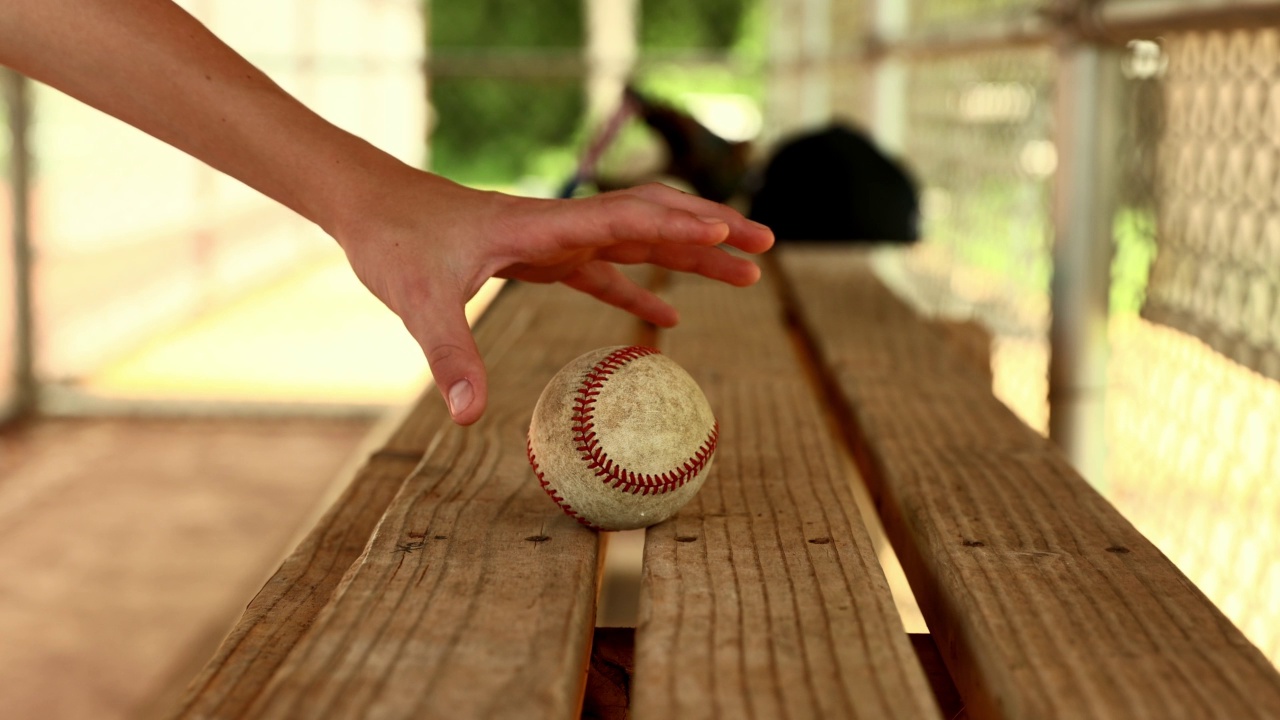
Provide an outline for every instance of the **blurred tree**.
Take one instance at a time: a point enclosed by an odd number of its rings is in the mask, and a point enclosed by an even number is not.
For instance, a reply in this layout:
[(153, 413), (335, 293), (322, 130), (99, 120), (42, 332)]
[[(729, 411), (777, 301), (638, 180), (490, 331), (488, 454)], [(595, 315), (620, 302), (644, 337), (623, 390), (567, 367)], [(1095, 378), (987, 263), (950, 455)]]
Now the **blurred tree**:
[(644, 49), (695, 49), (728, 50), (736, 44), (742, 33), (744, 22), (756, 0), (700, 0), (693, 2), (686, 0), (641, 0), (640, 42)]
[[(567, 155), (586, 109), (581, 78), (530, 75), (525, 77), (464, 76), (432, 77), (430, 84), (436, 122), (431, 139), (433, 171), (472, 184), (498, 185), (510, 183), (544, 165), (547, 152)], [(429, 0), (430, 5), (429, 44), (431, 55), (457, 53), (501, 55), (505, 52), (558, 51), (577, 56), (584, 41), (582, 0)]]
[(485, 185), (503, 185), (515, 182), (540, 167), (543, 153), (559, 150), (560, 154), (567, 154), (566, 147), (572, 144), (585, 109), (582, 83), (575, 79), (521, 79), (482, 77), (435, 78), (430, 85), (437, 121), (431, 140), (432, 170), (461, 182)]
[[(431, 57), (452, 59), (447, 65), (455, 71), (469, 57), (528, 57), (519, 77), (457, 73), (433, 75), (430, 83), (435, 122), (431, 139), (432, 170), (470, 184), (505, 185), (534, 174), (556, 185), (570, 173), (584, 135), (586, 115), (584, 79), (550, 71), (540, 75), (536, 63), (580, 56), (586, 39), (583, 0), (423, 0), (429, 3), (429, 44)], [(656, 61), (647, 64), (640, 84), (676, 104), (684, 92), (735, 92), (757, 97), (762, 93), (759, 66), (765, 44), (762, 0), (640, 0), (639, 34), (643, 53), (653, 51)], [(677, 58), (662, 59), (656, 56), (675, 49), (720, 52), (737, 59), (735, 66), (715, 62), (690, 65)], [(625, 133), (620, 145), (629, 144)]]
[(430, 4), (430, 36), (432, 48), (551, 48), (576, 49), (582, 45), (584, 29), (581, 0), (427, 0)]

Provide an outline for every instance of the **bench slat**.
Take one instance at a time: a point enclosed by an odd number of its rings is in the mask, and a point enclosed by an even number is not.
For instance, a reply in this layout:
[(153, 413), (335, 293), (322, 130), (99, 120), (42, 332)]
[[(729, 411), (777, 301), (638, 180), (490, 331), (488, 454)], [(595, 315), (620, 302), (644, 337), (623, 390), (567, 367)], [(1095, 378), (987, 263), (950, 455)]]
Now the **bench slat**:
[(1147, 540), (1073, 470), (1053, 445), (1020, 422), (990, 393), (987, 378), (947, 351), (941, 339), (874, 278), (864, 255), (847, 249), (788, 248), (780, 254), (798, 311), (812, 343), (847, 405), (850, 433), (893, 542), (948, 666), (974, 717), (1084, 717), (1106, 719), (1202, 717), (1280, 718), (1280, 676), (1257, 649)]
[[(248, 605), (239, 621), (189, 686), (169, 717), (179, 718), (208, 718), (241, 717), (333, 594), (344, 574), (361, 554), (387, 506), (416, 465), (433, 437), (449, 420), (435, 388), (429, 387), (381, 448), (372, 453), (341, 494)], [(493, 342), (499, 332), (495, 329), (480, 328), (480, 342)]]
[(361, 553), (391, 499), (417, 463), (412, 459), (374, 456), (361, 469), (346, 490), (249, 604), (239, 622), (188, 688), (172, 717), (187, 718), (241, 718), (322, 608), (327, 604), (344, 573)]
[(632, 706), (636, 719), (723, 717), (921, 718), (939, 716), (934, 698), (905, 633), (849, 486), (857, 472), (834, 440), (783, 323), (781, 307), (769, 282), (744, 291), (688, 275), (673, 278), (668, 297), (682, 310), (682, 325), (660, 336), (661, 348), (690, 371), (705, 390), (721, 424), (721, 439), (708, 480), (697, 497), (672, 520), (647, 530)]
[[(539, 488), (526, 462), (525, 440), (530, 414), (545, 381), (574, 356), (599, 346), (635, 342), (640, 324), (581, 294), (555, 287), (514, 285), (506, 288), (478, 325), (476, 334), (490, 370), (489, 408), (483, 421), (465, 430), (449, 423), (439, 396), (428, 398), (369, 466), (397, 463), (393, 472), (406, 470), (398, 491), (377, 513), (380, 519), (335, 591), (314, 618), (304, 618), (301, 636), (276, 648), (260, 645), (255, 652), (282, 656), (257, 670), (244, 712), (224, 713), (225, 705), (204, 705), (214, 712), (187, 712), (190, 717), (476, 717), (565, 718), (578, 714), (593, 627), (598, 567), (598, 536), (562, 513)], [(328, 517), (302, 547), (325, 544), (325, 527), (350, 525), (350, 516)], [(416, 470), (405, 464), (427, 432), (435, 436)], [(330, 514), (342, 514), (352, 499), (353, 486)], [(291, 623), (274, 616), (270, 627)], [(224, 661), (211, 674), (226, 671)]]

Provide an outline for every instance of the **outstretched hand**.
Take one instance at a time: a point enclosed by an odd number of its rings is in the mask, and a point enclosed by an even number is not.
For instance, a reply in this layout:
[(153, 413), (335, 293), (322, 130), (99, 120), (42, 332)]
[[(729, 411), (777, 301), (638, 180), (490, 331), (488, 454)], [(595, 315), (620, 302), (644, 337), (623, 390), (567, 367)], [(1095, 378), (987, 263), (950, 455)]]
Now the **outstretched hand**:
[(454, 420), (466, 426), (480, 419), (488, 400), (484, 365), (465, 318), (464, 305), (491, 276), (543, 283), (560, 282), (662, 327), (675, 326), (679, 316), (673, 307), (623, 275), (614, 264), (648, 263), (678, 271), (695, 273), (740, 287), (758, 281), (761, 272), (753, 262), (721, 250), (724, 244), (752, 254), (765, 251), (774, 243), (771, 232), (729, 208), (656, 184), (574, 200), (530, 199), (470, 189), (426, 173), (412, 171), (372, 196), (360, 213), (332, 229), (356, 273), (367, 288), (396, 313), (421, 346)]
[(756, 254), (772, 246), (772, 233), (728, 208), (656, 184), (578, 200), (539, 200), (473, 190), (411, 167), (337, 127), (302, 105), (173, 2), (162, 0), (6, 0), (0, 3), (0, 63), (43, 81), (149, 133), (261, 191), (321, 226), (339, 242), (361, 281), (399, 316), (423, 350), (455, 421), (469, 425), (482, 415), (487, 399), (484, 367), (464, 315), (465, 304), (490, 276), (563, 283), (664, 327), (678, 321), (674, 308), (625, 278), (613, 263), (646, 263), (699, 274), (737, 285), (749, 285), (760, 277), (753, 263), (721, 251), (720, 244)]

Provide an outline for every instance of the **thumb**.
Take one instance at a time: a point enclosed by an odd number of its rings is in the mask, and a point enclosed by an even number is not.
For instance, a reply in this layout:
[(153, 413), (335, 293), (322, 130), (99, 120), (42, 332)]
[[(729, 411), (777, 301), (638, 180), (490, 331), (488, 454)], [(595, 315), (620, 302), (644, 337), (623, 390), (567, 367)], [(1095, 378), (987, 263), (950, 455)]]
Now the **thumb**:
[(443, 397), (455, 422), (465, 426), (476, 422), (482, 415), (487, 403), (487, 389), (485, 368), (466, 319), (463, 302), (437, 304), (422, 309), (408, 329), (424, 351), (436, 385)]

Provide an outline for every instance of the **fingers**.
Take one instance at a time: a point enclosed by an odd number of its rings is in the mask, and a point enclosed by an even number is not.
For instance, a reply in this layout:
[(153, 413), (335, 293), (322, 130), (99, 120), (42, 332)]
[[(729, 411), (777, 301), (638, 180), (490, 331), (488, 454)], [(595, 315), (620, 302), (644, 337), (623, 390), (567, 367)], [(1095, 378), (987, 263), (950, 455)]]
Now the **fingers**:
[(536, 227), (545, 241), (554, 243), (562, 250), (606, 247), (617, 243), (636, 242), (677, 245), (710, 246), (724, 243), (748, 252), (762, 252), (772, 246), (773, 236), (767, 228), (744, 218), (731, 208), (686, 194), (669, 187), (653, 184), (641, 187), (574, 200), (558, 201), (540, 206), (545, 215), (520, 230)]
[(422, 348), (431, 370), (435, 383), (445, 400), (454, 421), (461, 425), (470, 425), (480, 418), (487, 403), (487, 386), (484, 365), (466, 319), (462, 299), (452, 302), (442, 302), (436, 297), (404, 314), (406, 327)]
[(749, 286), (760, 279), (760, 270), (755, 264), (744, 258), (736, 256), (717, 247), (684, 246), (641, 243), (621, 243), (597, 252), (599, 259), (622, 264), (634, 264), (649, 263), (676, 271), (696, 274), (741, 287)]
[(645, 199), (676, 209), (685, 211), (700, 217), (719, 219), (729, 226), (730, 232), (724, 243), (750, 253), (761, 253), (772, 247), (774, 240), (772, 232), (765, 226), (747, 219), (730, 207), (689, 194), (660, 183), (650, 183), (627, 191)]
[(619, 242), (667, 243), (693, 245), (714, 245), (725, 241), (732, 231), (727, 223), (716, 217), (703, 218), (684, 210), (674, 208), (622, 191), (562, 202), (556, 205), (554, 217), (545, 228), (558, 238), (561, 249), (568, 250), (605, 246)]
[(622, 309), (642, 319), (662, 327), (673, 327), (678, 321), (678, 313), (673, 307), (646, 289), (636, 284), (607, 262), (596, 261), (582, 265), (562, 280), (565, 284), (590, 295), (606, 303)]

